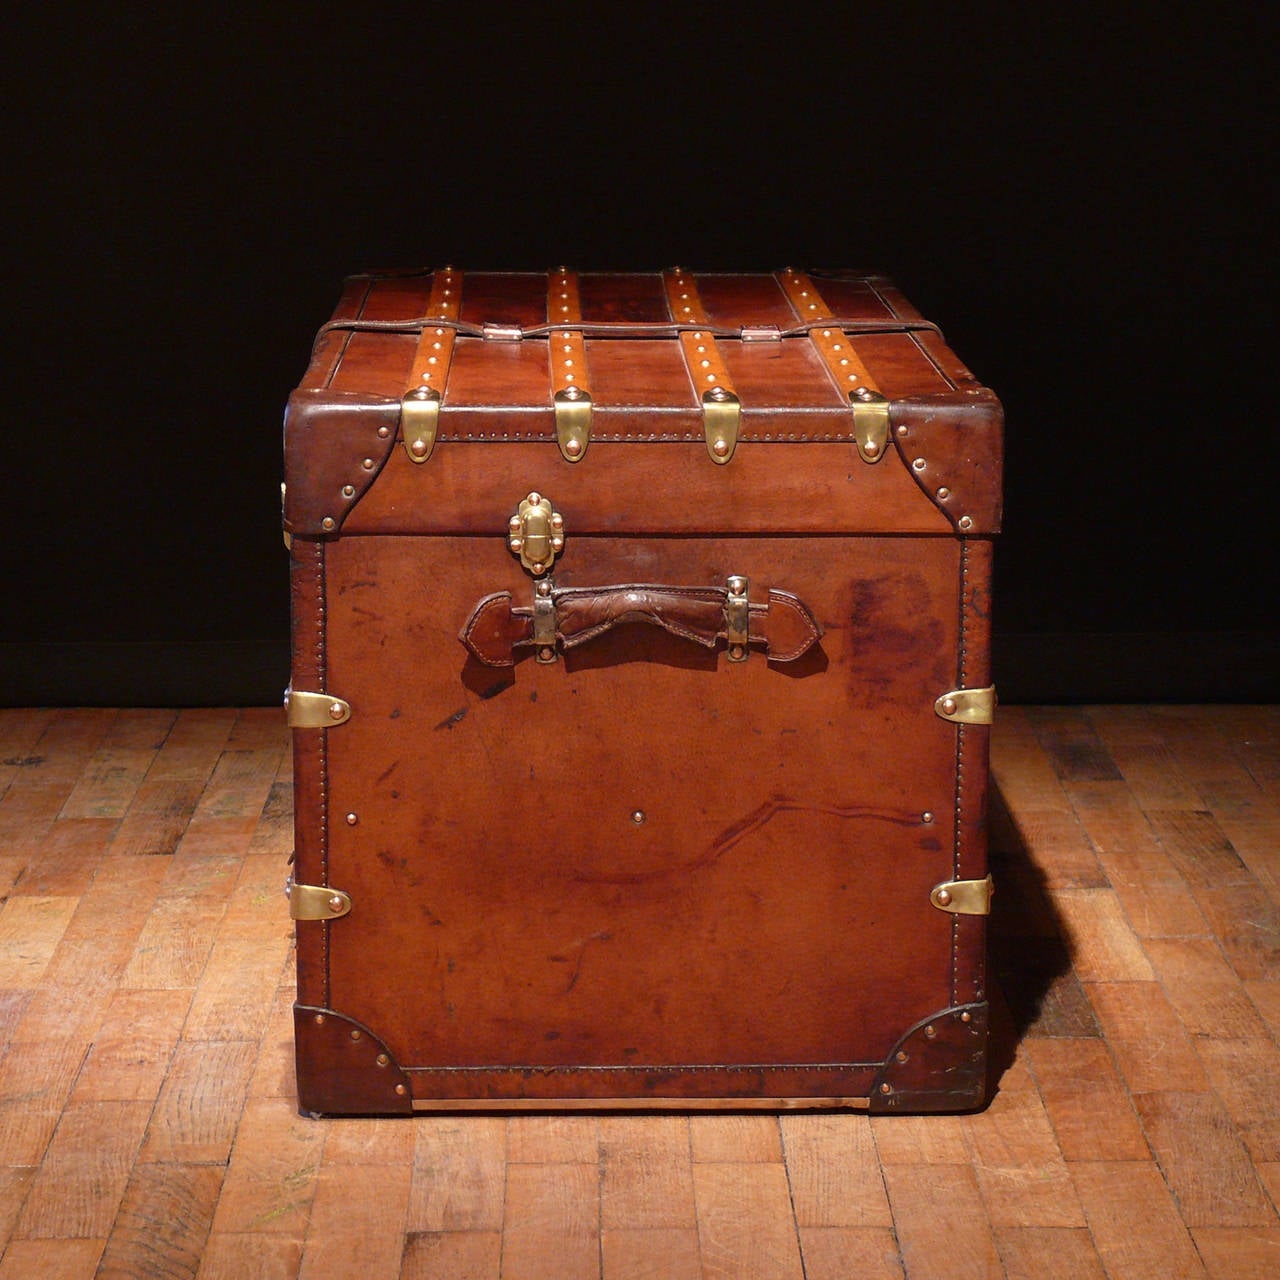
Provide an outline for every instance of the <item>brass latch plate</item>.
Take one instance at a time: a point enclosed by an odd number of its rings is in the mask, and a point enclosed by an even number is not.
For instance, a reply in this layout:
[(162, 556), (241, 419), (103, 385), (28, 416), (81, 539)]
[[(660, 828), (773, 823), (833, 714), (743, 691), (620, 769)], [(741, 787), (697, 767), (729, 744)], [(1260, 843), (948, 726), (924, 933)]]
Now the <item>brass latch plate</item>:
[(940, 883), (931, 890), (930, 903), (940, 910), (953, 914), (986, 916), (990, 914), (991, 902), (994, 890), (992, 877), (989, 873), (983, 880), (963, 880)]
[(351, 707), (345, 700), (323, 692), (291, 690), (286, 691), (284, 701), (289, 728), (329, 728), (346, 722), (351, 717)]
[(533, 575), (540, 576), (550, 570), (556, 557), (563, 550), (565, 533), (563, 517), (553, 509), (551, 501), (535, 491), (520, 502), (516, 512), (508, 521), (508, 545), (511, 552), (519, 557), (522, 564)]
[(958, 723), (987, 725), (992, 724), (997, 701), (995, 688), (993, 684), (984, 688), (955, 689), (941, 695), (934, 703), (935, 713), (942, 719)]
[(352, 908), (351, 898), (347, 893), (329, 886), (304, 885), (294, 882), (291, 876), (286, 882), (285, 892), (289, 900), (290, 914), (293, 919), (310, 921), (336, 919), (349, 913)]

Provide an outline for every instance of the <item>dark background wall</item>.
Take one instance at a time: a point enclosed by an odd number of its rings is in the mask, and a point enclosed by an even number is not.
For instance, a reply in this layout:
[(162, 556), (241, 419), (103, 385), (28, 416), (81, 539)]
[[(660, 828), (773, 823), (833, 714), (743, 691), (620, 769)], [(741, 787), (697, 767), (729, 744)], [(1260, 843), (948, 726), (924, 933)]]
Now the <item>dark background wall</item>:
[(1217, 8), (1214, 26), (1165, 10), (1158, 25), (1099, 6), (1010, 14), (978, 6), (829, 6), (820, 14), (736, 20), (730, 6), (597, 9), (557, 6), (460, 12), (453, 7), (268, 6), (250, 22), (219, 13), (50, 7), (9, 23), (20, 65), (7, 145), (16, 151), (7, 193), (3, 507), (6, 523), (0, 699), (10, 703), (275, 701), (286, 679), (285, 565), (278, 532), (279, 413), (347, 271), (404, 265), (777, 268), (785, 262), (889, 271), (1007, 406), (1007, 520), (998, 560), (997, 648), (1004, 695), (1026, 699), (1273, 698), (1277, 691), (1274, 377), (1274, 144), (1263, 137), (1264, 33), (1254, 9)]

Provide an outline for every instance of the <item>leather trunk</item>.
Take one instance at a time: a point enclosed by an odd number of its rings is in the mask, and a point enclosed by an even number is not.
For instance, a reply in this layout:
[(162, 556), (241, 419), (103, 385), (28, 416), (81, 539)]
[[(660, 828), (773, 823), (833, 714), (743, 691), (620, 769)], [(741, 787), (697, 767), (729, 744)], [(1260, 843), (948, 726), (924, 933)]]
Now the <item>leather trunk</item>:
[(1000, 520), (1001, 407), (886, 278), (848, 273), (487, 273), (445, 269), (351, 277), (286, 413), (285, 539), (291, 544), (293, 625), (289, 720), (294, 727), (296, 834), (290, 901), (297, 932), (296, 1052), (300, 1109), (317, 1114), (387, 1114), (448, 1109), (630, 1107), (857, 1107), (880, 1111), (956, 1111), (983, 1104), (988, 1015), (985, 974), (987, 740), (994, 699), (989, 663), (990, 548)]

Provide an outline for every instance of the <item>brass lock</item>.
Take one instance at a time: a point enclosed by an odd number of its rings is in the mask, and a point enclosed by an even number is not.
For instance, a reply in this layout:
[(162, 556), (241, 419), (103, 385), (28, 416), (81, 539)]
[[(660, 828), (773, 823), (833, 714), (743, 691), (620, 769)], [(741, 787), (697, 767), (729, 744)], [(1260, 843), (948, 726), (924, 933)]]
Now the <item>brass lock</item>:
[(516, 513), (509, 520), (508, 548), (519, 557), (523, 566), (536, 577), (548, 572), (564, 545), (564, 518), (553, 510), (550, 500), (534, 491), (521, 501)]

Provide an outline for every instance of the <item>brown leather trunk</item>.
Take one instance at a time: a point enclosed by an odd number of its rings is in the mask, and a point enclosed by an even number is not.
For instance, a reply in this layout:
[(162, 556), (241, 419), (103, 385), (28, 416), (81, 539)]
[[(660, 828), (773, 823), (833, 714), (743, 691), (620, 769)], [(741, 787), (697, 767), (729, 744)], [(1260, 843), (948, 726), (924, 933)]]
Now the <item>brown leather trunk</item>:
[(443, 270), (352, 277), (286, 415), (286, 528), (292, 555), (296, 847), (291, 902), (298, 927), (297, 1071), (301, 1109), (342, 1115), (481, 1108), (839, 1106), (918, 1112), (972, 1109), (984, 1101), (987, 728), (994, 699), (988, 662), (991, 544), (1000, 513), (1001, 408), (884, 277), (805, 274), (495, 274)]

